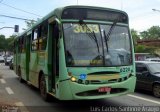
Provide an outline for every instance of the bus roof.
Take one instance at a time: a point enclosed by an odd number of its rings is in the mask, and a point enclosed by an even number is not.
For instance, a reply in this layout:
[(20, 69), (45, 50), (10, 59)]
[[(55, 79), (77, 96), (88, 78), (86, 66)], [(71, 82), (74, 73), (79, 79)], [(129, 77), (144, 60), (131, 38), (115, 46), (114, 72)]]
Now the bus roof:
[(118, 13), (122, 13), (123, 14), (128, 18), (128, 16), (126, 12), (120, 10), (108, 8), (103, 7), (89, 6), (74, 5), (70, 5), (72, 6), (66, 6), (58, 8), (56, 8), (56, 9), (52, 11), (48, 14), (35, 23), (32, 27), (29, 28), (25, 31), (19, 34), (17, 37), (19, 37), (28, 32), (32, 29), (40, 24), (49, 18), (54, 16), (61, 20), (61, 18), (62, 14), (65, 9), (74, 8), (78, 8), (76, 9), (80, 8), (84, 9), (82, 8), (96, 9), (109, 11), (113, 11)]

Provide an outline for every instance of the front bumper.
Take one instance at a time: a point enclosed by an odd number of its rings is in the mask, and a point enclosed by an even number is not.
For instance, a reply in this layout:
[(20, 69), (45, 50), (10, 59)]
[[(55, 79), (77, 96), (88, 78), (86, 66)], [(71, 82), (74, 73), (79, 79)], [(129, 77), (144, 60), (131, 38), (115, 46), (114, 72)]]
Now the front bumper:
[[(136, 82), (136, 78), (135, 76), (131, 76), (131, 77), (124, 81), (120, 82), (105, 84), (91, 84), (87, 85), (83, 84), (79, 84), (75, 82), (71, 82), (70, 80), (63, 82), (65, 85), (65, 83), (71, 87), (69, 87), (61, 86), (60, 97), (61, 100), (76, 100), (93, 99), (100, 99), (105, 98), (118, 96), (123, 95), (134, 92)], [(111, 91), (106, 93), (97, 92), (99, 91), (97, 90), (101, 87), (111, 87)], [(66, 94), (64, 96), (64, 93), (68, 93)]]

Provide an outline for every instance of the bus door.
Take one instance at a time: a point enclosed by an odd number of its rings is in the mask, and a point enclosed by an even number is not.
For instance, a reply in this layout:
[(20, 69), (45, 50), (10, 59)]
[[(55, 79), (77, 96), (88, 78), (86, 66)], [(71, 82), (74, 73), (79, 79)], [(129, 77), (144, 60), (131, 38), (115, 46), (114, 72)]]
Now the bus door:
[(51, 73), (51, 77), (52, 83), (51, 81), (52, 87), (53, 92), (55, 92), (55, 86), (57, 81), (59, 77), (59, 55), (58, 48), (57, 43), (58, 45), (58, 40), (59, 32), (57, 31), (58, 27), (58, 26), (55, 21), (52, 21), (53, 18), (52, 17), (49, 21), (49, 32), (50, 38), (49, 43), (51, 43), (47, 45), (49, 45), (49, 49), (48, 50), (53, 52), (48, 52), (50, 56), (48, 62), (50, 63), (51, 61), (51, 68), (52, 66)]
[(31, 33), (29, 34), (27, 34), (27, 38), (26, 42), (27, 40), (26, 45), (26, 80), (29, 81), (29, 69), (30, 57), (30, 53), (31, 39)]

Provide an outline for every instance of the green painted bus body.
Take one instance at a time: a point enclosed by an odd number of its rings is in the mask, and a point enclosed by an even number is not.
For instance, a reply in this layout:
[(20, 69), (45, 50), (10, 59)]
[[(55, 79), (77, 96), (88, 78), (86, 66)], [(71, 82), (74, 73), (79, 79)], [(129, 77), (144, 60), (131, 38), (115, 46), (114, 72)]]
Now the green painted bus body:
[[(30, 28), (18, 36), (15, 41), (14, 67), (15, 72), (18, 74), (18, 70), (20, 69), (23, 80), (27, 81), (37, 88), (39, 88), (40, 75), (45, 75), (47, 93), (51, 94), (56, 98), (62, 100), (93, 99), (98, 99), (111, 97), (123, 95), (134, 92), (136, 80), (135, 74), (134, 51), (133, 42), (131, 38), (132, 58), (132, 64), (127, 66), (123, 66), (101, 67), (74, 67), (67, 67), (66, 64), (65, 54), (64, 37), (62, 25), (63, 21), (76, 22), (76, 20), (62, 20), (61, 17), (63, 10), (69, 8), (75, 7), (86, 8), (101, 9), (113, 11), (117, 12), (126, 13), (116, 10), (96, 7), (80, 6), (67, 6), (69, 7), (59, 8), (55, 10), (43, 18)], [(53, 16), (54, 20), (52, 21), (56, 21), (60, 30), (57, 46), (58, 46), (59, 66), (59, 75), (55, 75), (52, 71), (53, 67), (53, 63), (52, 59), (53, 57), (51, 52), (53, 48), (53, 37), (51, 36), (52, 28), (48, 26), (48, 34), (46, 50), (40, 51), (31, 51), (31, 43), (29, 43), (32, 36), (32, 31), (36, 26), (40, 25), (43, 21), (51, 19)], [(26, 34), (26, 39), (25, 50), (23, 53), (19, 53), (18, 40)], [(90, 83), (86, 85), (85, 80), (81, 80), (85, 83), (79, 83), (77, 82), (81, 74), (90, 74), (93, 73), (97, 73), (92, 76), (86, 75), (91, 78), (89, 79)], [(112, 91), (108, 92), (99, 92), (98, 89), (102, 87), (110, 87)], [(87, 20), (93, 23), (104, 23), (108, 21), (106, 21)], [(70, 81), (73, 76), (77, 81)], [(107, 81), (108, 75), (112, 75), (112, 77)], [(115, 74), (117, 77), (117, 72), (119, 77), (114, 78)], [(55, 82), (53, 86), (52, 81)], [(95, 80), (98, 76), (99, 79)], [(124, 24), (127, 26), (129, 24)], [(128, 70), (124, 70), (127, 68)]]

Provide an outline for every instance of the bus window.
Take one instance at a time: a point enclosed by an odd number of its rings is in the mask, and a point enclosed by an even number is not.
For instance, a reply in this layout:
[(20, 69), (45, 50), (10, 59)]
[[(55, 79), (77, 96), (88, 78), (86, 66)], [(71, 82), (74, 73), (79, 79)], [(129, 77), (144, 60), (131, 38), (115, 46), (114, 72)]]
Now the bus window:
[(31, 46), (32, 51), (34, 51), (38, 50), (38, 29), (34, 29), (32, 39), (32, 48)]
[(22, 49), (23, 41), (21, 36), (18, 41), (19, 48), (18, 51), (20, 53), (22, 53)]
[(45, 22), (41, 25), (40, 29), (40, 33), (39, 44), (39, 50), (45, 50), (46, 49), (47, 41), (48, 28), (48, 24), (49, 23)]
[(22, 42), (21, 49), (22, 53), (25, 52), (25, 47), (26, 43), (25, 45), (26, 39), (25, 35), (23, 38), (22, 36)]
[(16, 54), (16, 41), (14, 41), (14, 54)]

